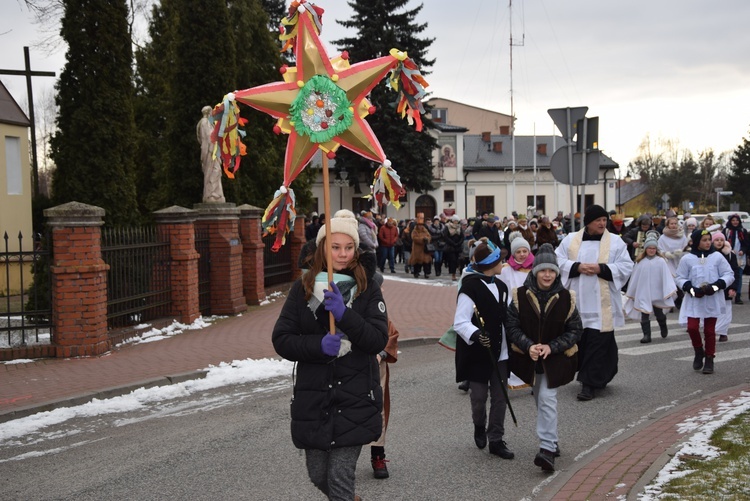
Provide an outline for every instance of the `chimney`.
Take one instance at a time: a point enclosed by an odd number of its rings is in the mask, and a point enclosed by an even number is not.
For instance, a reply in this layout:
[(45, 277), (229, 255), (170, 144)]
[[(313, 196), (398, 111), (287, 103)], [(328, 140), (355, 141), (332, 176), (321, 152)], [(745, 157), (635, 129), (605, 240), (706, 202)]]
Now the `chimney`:
[(510, 134), (510, 126), (506, 125), (502, 125), (504, 126), (500, 126), (500, 134), (502, 135), (506, 135), (506, 136)]
[(492, 143), (493, 149), (493, 151), (497, 153), (501, 153), (503, 152), (502, 145), (503, 145), (502, 141), (497, 141)]
[(547, 145), (546, 143), (542, 143), (537, 145), (537, 153), (538, 155), (547, 156)]
[(482, 132), (482, 141), (486, 143), (489, 143), (491, 140), (491, 132)]

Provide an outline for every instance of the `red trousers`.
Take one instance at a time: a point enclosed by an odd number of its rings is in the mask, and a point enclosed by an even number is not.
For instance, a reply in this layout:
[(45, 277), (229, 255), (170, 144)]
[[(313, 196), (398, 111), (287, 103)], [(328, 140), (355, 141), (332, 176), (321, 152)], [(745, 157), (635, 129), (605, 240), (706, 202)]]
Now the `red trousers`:
[[(703, 318), (704, 326), (705, 348), (705, 355), (712, 358), (715, 356), (716, 340), (715, 326), (716, 324), (717, 318)], [(687, 329), (692, 343), (693, 348), (699, 348), (703, 347), (702, 341), (699, 328), (701, 319), (698, 318), (688, 317)]]

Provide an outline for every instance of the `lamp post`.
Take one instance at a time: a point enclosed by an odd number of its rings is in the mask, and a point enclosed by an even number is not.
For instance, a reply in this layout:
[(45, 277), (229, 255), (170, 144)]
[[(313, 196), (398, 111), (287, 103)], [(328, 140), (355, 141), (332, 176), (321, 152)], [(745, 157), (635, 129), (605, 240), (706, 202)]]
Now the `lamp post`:
[[(621, 198), (621, 189), (622, 179), (618, 179), (617, 190), (617, 199), (618, 213), (623, 214), (622, 207), (623, 204)], [(624, 180), (626, 184), (630, 182), (632, 178), (631, 177), (629, 170), (627, 170)]]
[(343, 202), (343, 187), (348, 186), (349, 184), (348, 179), (348, 172), (344, 169), (342, 169), (337, 172), (337, 176), (334, 180), (334, 185), (339, 188), (339, 195), (340, 209), (344, 209)]

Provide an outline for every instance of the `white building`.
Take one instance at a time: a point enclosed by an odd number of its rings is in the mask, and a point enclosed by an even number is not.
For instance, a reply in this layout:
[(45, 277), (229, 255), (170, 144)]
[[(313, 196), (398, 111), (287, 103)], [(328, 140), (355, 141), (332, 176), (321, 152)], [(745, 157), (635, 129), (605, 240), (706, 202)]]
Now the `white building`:
[[(556, 182), (550, 170), (551, 155), (565, 144), (561, 136), (542, 135), (536, 136), (510, 136), (511, 116), (442, 99), (433, 99), (428, 103), (433, 106), (432, 115), (437, 129), (429, 132), (436, 135), (439, 146), (433, 157), (433, 190), (424, 194), (409, 192), (401, 209), (397, 211), (389, 205), (384, 212), (395, 219), (412, 218), (421, 211), (427, 218), (442, 212), (448, 215), (456, 214), (463, 218), (475, 216), (485, 211), (501, 216), (514, 212), (556, 215), (557, 211), (581, 211), (580, 202), (581, 189), (585, 188), (585, 205), (598, 204), (609, 210), (616, 209), (616, 163), (601, 152), (591, 153), (600, 155), (597, 183), (573, 188), (573, 205), (570, 186)], [(345, 183), (333, 181), (331, 185), (331, 209), (347, 208), (356, 210), (362, 206), (361, 195), (355, 195), (352, 188)], [(313, 194), (318, 200), (317, 212), (323, 212), (323, 194), (322, 181), (313, 184)], [(313, 160), (313, 168), (320, 164), (319, 156)], [(332, 180), (335, 172), (335, 162), (331, 162)], [(367, 186), (372, 180), (366, 180), (363, 184)], [(486, 126), (486, 130), (472, 130)], [(466, 120), (459, 124), (454, 120)]]

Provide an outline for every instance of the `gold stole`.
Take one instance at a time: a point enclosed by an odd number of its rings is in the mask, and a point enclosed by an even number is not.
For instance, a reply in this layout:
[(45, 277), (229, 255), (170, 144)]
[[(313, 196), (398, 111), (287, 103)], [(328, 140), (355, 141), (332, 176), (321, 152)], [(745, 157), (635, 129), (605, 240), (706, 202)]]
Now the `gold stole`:
[[(598, 277), (600, 289), (602, 332), (614, 331), (613, 323), (612, 304), (611, 291), (607, 280)], [(609, 260), (610, 247), (611, 243), (611, 235), (609, 231), (605, 229), (600, 242), (598, 261), (599, 264), (607, 264)], [(577, 258), (583, 239), (584, 229), (580, 229), (574, 236), (568, 248), (568, 258), (576, 263)]]

